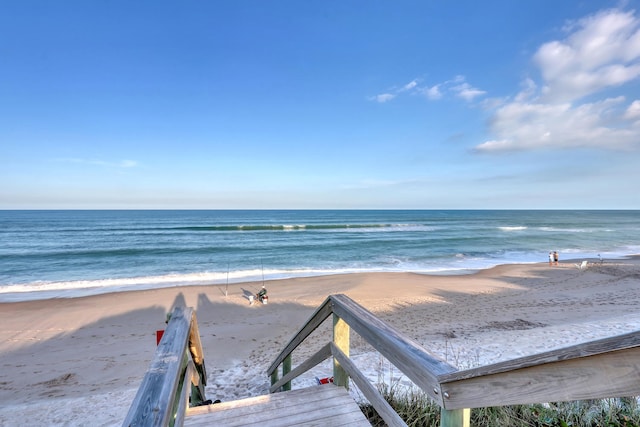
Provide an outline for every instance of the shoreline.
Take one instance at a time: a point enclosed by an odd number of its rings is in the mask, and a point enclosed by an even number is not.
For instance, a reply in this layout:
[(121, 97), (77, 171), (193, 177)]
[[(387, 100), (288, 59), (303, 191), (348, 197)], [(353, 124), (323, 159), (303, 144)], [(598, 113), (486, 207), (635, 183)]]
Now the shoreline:
[[(429, 275), (413, 273), (356, 273), (264, 281), (270, 297), (268, 306), (249, 305), (246, 296), (258, 292), (262, 282), (230, 283), (225, 298), (225, 284), (189, 286), (109, 293), (84, 297), (0, 303), (5, 320), (0, 331), (0, 424), (12, 425), (23, 419), (34, 419), (34, 425), (81, 424), (120, 425), (155, 352), (155, 331), (164, 328), (165, 315), (177, 304), (196, 308), (208, 376), (207, 397), (227, 400), (264, 394), (269, 384), (263, 371), (328, 294), (343, 293), (437, 355), (462, 368), (486, 364), (640, 329), (640, 256), (630, 256), (624, 259), (593, 265), (583, 271), (574, 266), (583, 260), (563, 260), (558, 267), (542, 262), (531, 264), (506, 264), (464, 275)], [(354, 337), (352, 355), (374, 381), (380, 373), (381, 360)], [(300, 358), (326, 342), (328, 331), (316, 331), (318, 338), (302, 351)], [(320, 365), (297, 385), (326, 374), (331, 368)]]
[[(348, 271), (301, 273), (287, 273), (267, 274), (267, 278), (254, 277), (233, 279), (227, 283), (221, 279), (213, 280), (205, 280), (201, 278), (192, 280), (185, 277), (193, 276), (200, 276), (201, 273), (185, 274), (182, 279), (177, 279), (174, 275), (112, 279), (81, 280), (66, 282), (47, 282), (26, 284), (0, 285), (0, 304), (58, 299), (71, 299), (118, 293), (154, 290), (169, 288), (176, 289), (185, 287), (238, 285), (259, 282), (270, 283), (285, 280), (292, 280), (330, 276), (358, 274), (396, 274), (405, 273), (439, 277), (474, 275), (483, 271), (510, 265), (533, 265), (546, 262), (540, 261), (503, 263), (482, 268), (462, 267), (455, 269), (420, 271)], [(596, 264), (601, 262), (599, 258), (591, 257), (561, 259), (560, 264), (578, 264), (585, 260), (592, 264)], [(640, 258), (640, 254), (628, 254), (604, 259), (604, 263), (612, 263)], [(125, 285), (112, 285), (120, 281), (131, 282)], [(11, 291), (12, 288), (21, 289), (17, 291)], [(206, 273), (216, 275), (221, 273)], [(45, 289), (37, 289), (41, 287), (48, 287)], [(87, 283), (94, 284), (86, 287)]]

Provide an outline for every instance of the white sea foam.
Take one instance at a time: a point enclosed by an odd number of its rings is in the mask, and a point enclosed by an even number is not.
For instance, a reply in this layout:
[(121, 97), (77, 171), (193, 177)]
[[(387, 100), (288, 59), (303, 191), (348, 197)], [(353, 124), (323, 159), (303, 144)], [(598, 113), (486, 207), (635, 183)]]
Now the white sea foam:
[(509, 232), (510, 231), (520, 231), (525, 230), (529, 227), (523, 226), (502, 226), (497, 228), (501, 229), (500, 230)]
[(303, 230), (307, 227), (304, 225), (290, 225), (286, 224), (282, 226), (283, 230), (287, 231), (298, 230)]
[[(547, 232), (562, 233), (589, 233), (598, 231), (599, 230), (591, 229), (568, 228), (546, 227), (539, 227), (538, 229), (541, 231)], [(603, 230), (606, 231), (612, 231), (610, 230)]]
[(419, 224), (412, 224), (409, 223), (405, 224), (387, 224), (364, 226), (358, 226), (356, 227), (348, 225), (344, 228), (326, 229), (315, 230), (327, 233), (378, 233), (401, 232), (423, 232), (434, 231), (438, 229), (438, 227), (430, 226)]

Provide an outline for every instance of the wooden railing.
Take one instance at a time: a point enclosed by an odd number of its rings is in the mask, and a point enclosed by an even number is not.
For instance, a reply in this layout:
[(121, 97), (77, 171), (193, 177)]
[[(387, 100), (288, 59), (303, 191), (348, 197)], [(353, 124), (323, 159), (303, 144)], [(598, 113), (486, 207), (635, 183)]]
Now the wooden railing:
[[(380, 320), (368, 311), (344, 295), (332, 295), (327, 298), (276, 358), (267, 371), (271, 378), (270, 393), (290, 389), (292, 380), (333, 355), (334, 384), (348, 387), (349, 376), (389, 426), (407, 426), (404, 422), (349, 358), (349, 332), (351, 328), (441, 406), (441, 426), (469, 426), (470, 408), (589, 399), (597, 399), (640, 395), (640, 331), (572, 346), (481, 367), (461, 371), (429, 352), (417, 343)], [(333, 315), (333, 339), (312, 356), (291, 370), (291, 354), (317, 328), (331, 315)], [(282, 365), (282, 377), (278, 378), (278, 369)]]
[(206, 373), (203, 354), (195, 311), (191, 308), (176, 307), (172, 312), (166, 329), (156, 351), (155, 355), (130, 408), (123, 426), (182, 426), (187, 406), (196, 406), (205, 400)]

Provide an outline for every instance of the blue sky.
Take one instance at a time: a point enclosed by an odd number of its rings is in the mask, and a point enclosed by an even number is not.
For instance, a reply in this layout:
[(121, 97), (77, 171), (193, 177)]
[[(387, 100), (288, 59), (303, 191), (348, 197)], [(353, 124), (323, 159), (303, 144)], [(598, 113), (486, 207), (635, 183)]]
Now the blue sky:
[(4, 1), (0, 18), (0, 209), (268, 208), (512, 209), (640, 209), (640, 2), (513, 0), (491, 1), (161, 1)]

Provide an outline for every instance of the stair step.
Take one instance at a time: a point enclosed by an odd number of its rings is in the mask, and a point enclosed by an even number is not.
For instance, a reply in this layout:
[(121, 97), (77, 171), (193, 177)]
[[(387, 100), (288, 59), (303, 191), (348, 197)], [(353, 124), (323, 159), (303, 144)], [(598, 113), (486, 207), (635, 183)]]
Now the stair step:
[(358, 406), (345, 388), (329, 384), (307, 388), (231, 401), (188, 409), (184, 423), (185, 426), (247, 426), (258, 425), (262, 427), (313, 426), (351, 426), (355, 427), (366, 426), (371, 426)]

